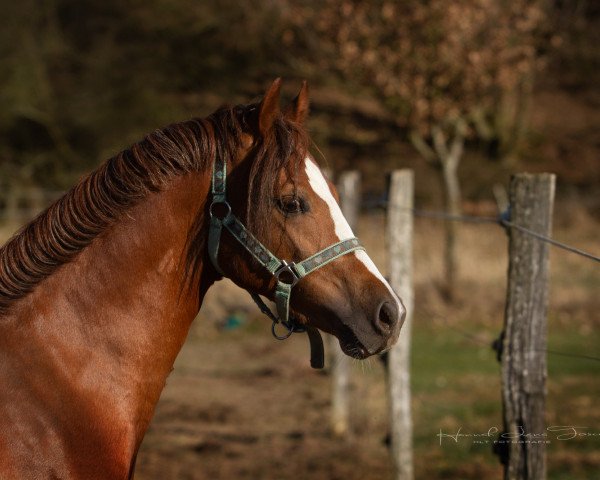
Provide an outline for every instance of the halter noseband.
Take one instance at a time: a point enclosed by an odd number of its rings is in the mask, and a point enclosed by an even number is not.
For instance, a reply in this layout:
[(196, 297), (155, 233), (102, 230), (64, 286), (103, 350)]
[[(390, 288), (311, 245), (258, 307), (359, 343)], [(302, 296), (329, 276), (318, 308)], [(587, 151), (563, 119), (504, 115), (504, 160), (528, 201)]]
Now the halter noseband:
[[(323, 368), (324, 361), (323, 344), (318, 330), (313, 327), (300, 325), (290, 316), (289, 307), (291, 290), (302, 278), (342, 256), (357, 250), (365, 250), (356, 237), (340, 241), (297, 263), (281, 260), (269, 251), (243, 224), (232, 212), (231, 206), (226, 200), (226, 161), (217, 157), (213, 166), (211, 193), (212, 201), (209, 208), (210, 222), (208, 241), (208, 253), (212, 264), (221, 275), (226, 276), (218, 264), (219, 243), (224, 226), (233, 236), (263, 267), (277, 279), (275, 291), (275, 300), (277, 315), (273, 314), (258, 294), (249, 292), (260, 310), (272, 320), (272, 332), (275, 338), (282, 340), (286, 339), (293, 333), (307, 332), (311, 346), (311, 367), (316, 368)], [(277, 333), (276, 328), (280, 323), (287, 330), (281, 335)], [(220, 217), (217, 209), (222, 209)]]

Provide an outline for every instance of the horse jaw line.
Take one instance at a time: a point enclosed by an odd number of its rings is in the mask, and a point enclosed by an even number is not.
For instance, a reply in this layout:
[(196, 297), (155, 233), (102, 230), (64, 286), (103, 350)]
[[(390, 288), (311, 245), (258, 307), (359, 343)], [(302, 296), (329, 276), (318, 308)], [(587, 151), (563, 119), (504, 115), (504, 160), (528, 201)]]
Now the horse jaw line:
[[(305, 168), (309, 181), (310, 186), (319, 197), (328, 205), (332, 219), (334, 223), (335, 232), (339, 241), (354, 237), (352, 230), (331, 192), (330, 188), (319, 167), (314, 163), (310, 157), (305, 158)], [(363, 250), (356, 250), (354, 254), (376, 278), (384, 284), (396, 302), (398, 310), (401, 313), (404, 309), (399, 298), (367, 253)]]

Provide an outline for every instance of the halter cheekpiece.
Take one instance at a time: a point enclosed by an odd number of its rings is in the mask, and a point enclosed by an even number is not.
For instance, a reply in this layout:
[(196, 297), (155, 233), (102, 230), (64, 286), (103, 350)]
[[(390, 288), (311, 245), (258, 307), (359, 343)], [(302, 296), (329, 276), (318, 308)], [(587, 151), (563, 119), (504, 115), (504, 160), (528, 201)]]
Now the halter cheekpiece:
[[(209, 257), (214, 267), (221, 275), (225, 276), (218, 262), (219, 243), (224, 226), (233, 236), (261, 265), (277, 279), (274, 296), (277, 315), (272, 312), (258, 294), (249, 292), (259, 309), (272, 320), (272, 335), (279, 340), (287, 339), (293, 333), (307, 332), (311, 347), (311, 367), (316, 368), (323, 368), (324, 360), (324, 353), (322, 340), (318, 330), (313, 327), (301, 325), (290, 315), (289, 308), (291, 290), (302, 278), (342, 256), (357, 250), (365, 250), (357, 238), (350, 238), (333, 244), (305, 259), (295, 263), (280, 259), (270, 252), (243, 224), (232, 212), (231, 206), (226, 200), (226, 182), (227, 166), (223, 158), (217, 158), (213, 166), (211, 193), (212, 201), (209, 208), (210, 220), (208, 243)], [(279, 324), (285, 329), (282, 333), (278, 333)]]

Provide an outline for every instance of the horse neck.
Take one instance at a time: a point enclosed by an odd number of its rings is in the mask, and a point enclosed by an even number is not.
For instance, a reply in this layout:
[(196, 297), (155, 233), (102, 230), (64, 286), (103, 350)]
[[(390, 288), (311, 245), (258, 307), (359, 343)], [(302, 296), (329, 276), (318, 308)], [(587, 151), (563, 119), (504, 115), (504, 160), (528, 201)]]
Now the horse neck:
[(191, 285), (185, 285), (185, 255), (189, 231), (208, 194), (210, 181), (209, 174), (195, 173), (173, 179), (163, 191), (151, 194), (124, 214), (121, 219), (98, 237), (71, 262), (64, 265), (37, 287), (17, 309), (18, 319), (29, 327), (22, 341), (28, 343), (40, 365), (41, 377), (48, 376), (49, 371), (58, 373), (51, 381), (59, 396), (61, 391), (68, 397), (86, 399), (102, 407), (93, 410), (133, 429), (139, 442), (149, 422), (155, 405), (206, 291), (212, 282), (200, 261), (197, 278)]

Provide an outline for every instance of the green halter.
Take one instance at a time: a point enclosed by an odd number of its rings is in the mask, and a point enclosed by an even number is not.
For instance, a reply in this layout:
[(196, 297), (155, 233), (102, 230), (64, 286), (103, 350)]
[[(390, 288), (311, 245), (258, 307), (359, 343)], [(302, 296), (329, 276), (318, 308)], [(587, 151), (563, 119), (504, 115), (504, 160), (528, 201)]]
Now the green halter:
[[(365, 250), (357, 238), (351, 238), (336, 243), (297, 263), (281, 260), (269, 251), (242, 223), (232, 212), (231, 206), (226, 199), (226, 162), (218, 157), (213, 166), (212, 185), (212, 202), (209, 209), (210, 219), (208, 242), (208, 253), (213, 266), (221, 275), (225, 276), (218, 262), (219, 245), (223, 227), (227, 229), (250, 254), (270, 273), (276, 277), (275, 300), (277, 316), (271, 312), (259, 295), (250, 293), (260, 310), (272, 320), (272, 331), (275, 338), (282, 340), (288, 338), (293, 332), (307, 332), (311, 342), (311, 365), (315, 368), (323, 368), (323, 350), (322, 341), (317, 329), (298, 325), (294, 318), (290, 318), (289, 309), (291, 290), (303, 277), (342, 256), (357, 250)], [(276, 327), (279, 323), (287, 329), (283, 335), (276, 334)], [(218, 208), (222, 209), (221, 216), (216, 213)]]

